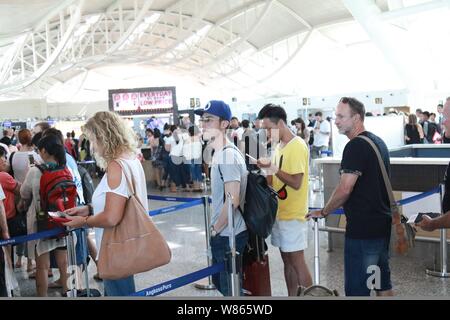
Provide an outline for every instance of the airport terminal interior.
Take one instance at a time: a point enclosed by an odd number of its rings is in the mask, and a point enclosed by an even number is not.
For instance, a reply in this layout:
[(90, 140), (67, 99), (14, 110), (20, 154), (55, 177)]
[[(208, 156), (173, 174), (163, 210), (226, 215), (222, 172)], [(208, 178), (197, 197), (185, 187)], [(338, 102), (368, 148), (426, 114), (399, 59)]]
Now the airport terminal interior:
[[(450, 159), (450, 0), (13, 0), (0, 0), (0, 187), (0, 226), (1, 232), (0, 297), (74, 297), (120, 295), (174, 297), (273, 296), (369, 296), (373, 298), (382, 293), (398, 298), (450, 296), (450, 272), (448, 268), (447, 225), (437, 226), (449, 209), (445, 179)], [(99, 211), (98, 194), (126, 199), (108, 186), (104, 165), (121, 156), (105, 146), (114, 139), (116, 149), (132, 147), (142, 177), (137, 194), (146, 188), (149, 215), (171, 250), (171, 260), (134, 275), (135, 288), (128, 290), (114, 278), (102, 280), (96, 261), (104, 250), (101, 231), (118, 227), (98, 220), (114, 209), (104, 199)], [(225, 139), (243, 158), (239, 168), (249, 169), (270, 197), (262, 203), (276, 202), (268, 235), (258, 236), (260, 259), (249, 258), (248, 243), (241, 269), (230, 257), (229, 272), (211, 269), (218, 266), (227, 269), (227, 263), (213, 261), (218, 253), (211, 243), (231, 237), (216, 234), (218, 222), (216, 203), (226, 201), (230, 185), (241, 187), (243, 179), (217, 169), (211, 150), (219, 135), (208, 133), (217, 119)], [(364, 294), (357, 290), (349, 265), (356, 265), (349, 243), (376, 243), (369, 230), (378, 221), (389, 221), (390, 236), (393, 201), (408, 223), (397, 223), (406, 230), (415, 229), (414, 244), (400, 254), (387, 244), (377, 255), (376, 270), (364, 272)], [(353, 167), (367, 153), (355, 151), (355, 136), (369, 130), (389, 171), (392, 202), (380, 168), (378, 176)], [(86, 216), (74, 229), (86, 226), (87, 234), (67, 237), (64, 246), (55, 238), (61, 212), (77, 206), (85, 208)], [(73, 178), (74, 204), (68, 208), (65, 188), (60, 199), (50, 198), (54, 189), (42, 193), (44, 176), (53, 174), (59, 166)], [(237, 194), (242, 203), (233, 217), (254, 233), (248, 217), (252, 195)], [(351, 212), (362, 193), (368, 200), (362, 218)], [(346, 200), (335, 204), (345, 178), (353, 181)], [(52, 142), (65, 153), (67, 164), (53, 163), (59, 156), (48, 151)], [(62, 286), (58, 262), (69, 264), (67, 285)], [(431, 232), (420, 221), (424, 212), (436, 222)], [(376, 151), (363, 169), (379, 165)], [(31, 173), (42, 175), (37, 193), (34, 182)], [(365, 231), (354, 231), (366, 217)], [(80, 251), (89, 251), (89, 259), (78, 258)], [(308, 212), (320, 215), (322, 219), (307, 219)], [(388, 271), (382, 266), (389, 250)], [(223, 273), (226, 284), (213, 280)], [(40, 219), (41, 212), (47, 214), (44, 228)], [(369, 206), (379, 198), (386, 203)], [(31, 209), (45, 202), (48, 208)], [(33, 234), (50, 231), (52, 235), (43, 236)], [(75, 195), (83, 190), (85, 201)]]

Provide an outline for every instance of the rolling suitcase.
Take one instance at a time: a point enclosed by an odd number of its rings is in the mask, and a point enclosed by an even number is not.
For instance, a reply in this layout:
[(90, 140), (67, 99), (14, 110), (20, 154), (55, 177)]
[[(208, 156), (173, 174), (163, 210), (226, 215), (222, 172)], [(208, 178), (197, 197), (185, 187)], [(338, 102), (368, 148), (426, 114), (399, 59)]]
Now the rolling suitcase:
[(298, 289), (297, 296), (306, 296), (319, 297), (334, 296), (338, 296), (337, 290), (333, 290), (326, 287), (320, 285), (320, 275), (319, 242), (319, 224), (317, 218), (313, 218), (314, 224), (314, 284), (307, 288), (300, 286)]
[(269, 267), (269, 257), (267, 253), (267, 246), (263, 238), (250, 233), (249, 236), (249, 241), (246, 247), (243, 258), (243, 287), (245, 295), (256, 296), (271, 296), (270, 270)]
[[(67, 237), (66, 236), (67, 242), (68, 268), (69, 272), (69, 291), (67, 294), (68, 297), (100, 297), (101, 295), (100, 290), (89, 288), (88, 262), (87, 231), (86, 229), (69, 230)], [(75, 234), (79, 243), (82, 252), (81, 256), (77, 260)], [(82, 275), (84, 274), (85, 287), (83, 290), (81, 283)]]

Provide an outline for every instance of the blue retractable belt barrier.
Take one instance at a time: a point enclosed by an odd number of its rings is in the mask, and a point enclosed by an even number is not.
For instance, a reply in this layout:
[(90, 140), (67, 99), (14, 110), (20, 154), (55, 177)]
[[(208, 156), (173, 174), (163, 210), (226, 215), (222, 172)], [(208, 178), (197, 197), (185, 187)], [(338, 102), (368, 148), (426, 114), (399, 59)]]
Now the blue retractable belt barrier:
[(173, 206), (163, 208), (155, 210), (149, 211), (149, 215), (152, 216), (154, 216), (171, 212), (184, 209), (187, 208), (203, 204), (203, 199), (196, 199), (198, 200), (188, 202)]
[(225, 266), (224, 263), (220, 263), (183, 276), (163, 283), (159, 284), (137, 292), (130, 296), (155, 296), (178, 288), (194, 282), (225, 270)]
[[(333, 214), (339, 215), (344, 213), (344, 210), (341, 208), (337, 209), (334, 211), (330, 213)], [(320, 210), (323, 208), (319, 208), (311, 207), (307, 209), (310, 211), (316, 210)]]
[(404, 199), (398, 201), (397, 204), (402, 206), (416, 201), (427, 197), (440, 192), (440, 187), (438, 187), (436, 188), (431, 190), (414, 196)]
[(190, 198), (174, 197), (170, 197), (153, 195), (149, 195), (147, 196), (148, 200), (157, 200), (161, 201), (178, 202), (189, 202), (197, 200), (201, 200), (201, 198)]
[[(398, 201), (397, 202), (398, 205), (401, 206), (414, 202), (432, 195), (440, 192), (440, 187), (438, 187), (433, 189), (426, 192), (421, 193), (417, 195), (412, 196)], [(331, 214), (343, 214), (344, 210), (341, 208), (332, 212)], [(309, 208), (310, 211), (315, 210), (320, 210), (323, 208)]]
[(47, 238), (58, 235), (67, 231), (63, 228), (56, 228), (58, 229), (53, 229), (46, 231), (35, 233), (28, 235), (20, 236), (0, 241), (0, 246), (10, 245), (14, 245), (27, 242), (29, 241)]

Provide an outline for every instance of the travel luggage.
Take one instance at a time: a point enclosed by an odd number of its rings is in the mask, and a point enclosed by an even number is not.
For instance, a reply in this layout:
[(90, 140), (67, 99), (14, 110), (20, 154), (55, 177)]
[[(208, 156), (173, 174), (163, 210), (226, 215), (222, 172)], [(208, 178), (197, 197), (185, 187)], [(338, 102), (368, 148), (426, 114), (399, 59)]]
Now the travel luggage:
[[(69, 278), (69, 290), (67, 293), (67, 297), (100, 297), (101, 295), (100, 291), (89, 287), (88, 262), (88, 258), (87, 235), (88, 229), (78, 229), (77, 236), (77, 240), (80, 243), (82, 252), (82, 264), (78, 264), (75, 248), (76, 243), (75, 240), (75, 231), (71, 230), (66, 237), (67, 247)], [(84, 275), (85, 288), (82, 288), (81, 282), (83, 273)]]
[(264, 238), (260, 237), (249, 232), (249, 241), (245, 249), (243, 257), (243, 287), (245, 295), (254, 296), (271, 296), (270, 270), (269, 267), (269, 257), (267, 253), (267, 247)]
[(314, 224), (314, 284), (307, 288), (300, 286), (298, 289), (297, 296), (307, 296), (318, 297), (335, 296), (339, 296), (337, 290), (333, 290), (321, 285), (320, 284), (320, 266), (319, 261), (320, 263), (319, 254), (319, 226), (317, 218), (313, 218)]

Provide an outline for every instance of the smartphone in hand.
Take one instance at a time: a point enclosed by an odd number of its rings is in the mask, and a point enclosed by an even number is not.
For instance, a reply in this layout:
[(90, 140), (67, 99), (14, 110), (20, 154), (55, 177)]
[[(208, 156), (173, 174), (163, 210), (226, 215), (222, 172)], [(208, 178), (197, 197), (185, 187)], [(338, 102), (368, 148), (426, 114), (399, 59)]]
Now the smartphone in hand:
[(28, 156), (29, 163), (32, 167), (35, 163), (34, 160), (34, 156), (30, 154)]
[(418, 213), (416, 219), (415, 217), (414, 223), (416, 223), (416, 224), (423, 220), (423, 216), (426, 215), (432, 219), (436, 218), (440, 216), (440, 213), (432, 212), (428, 212), (426, 213)]

